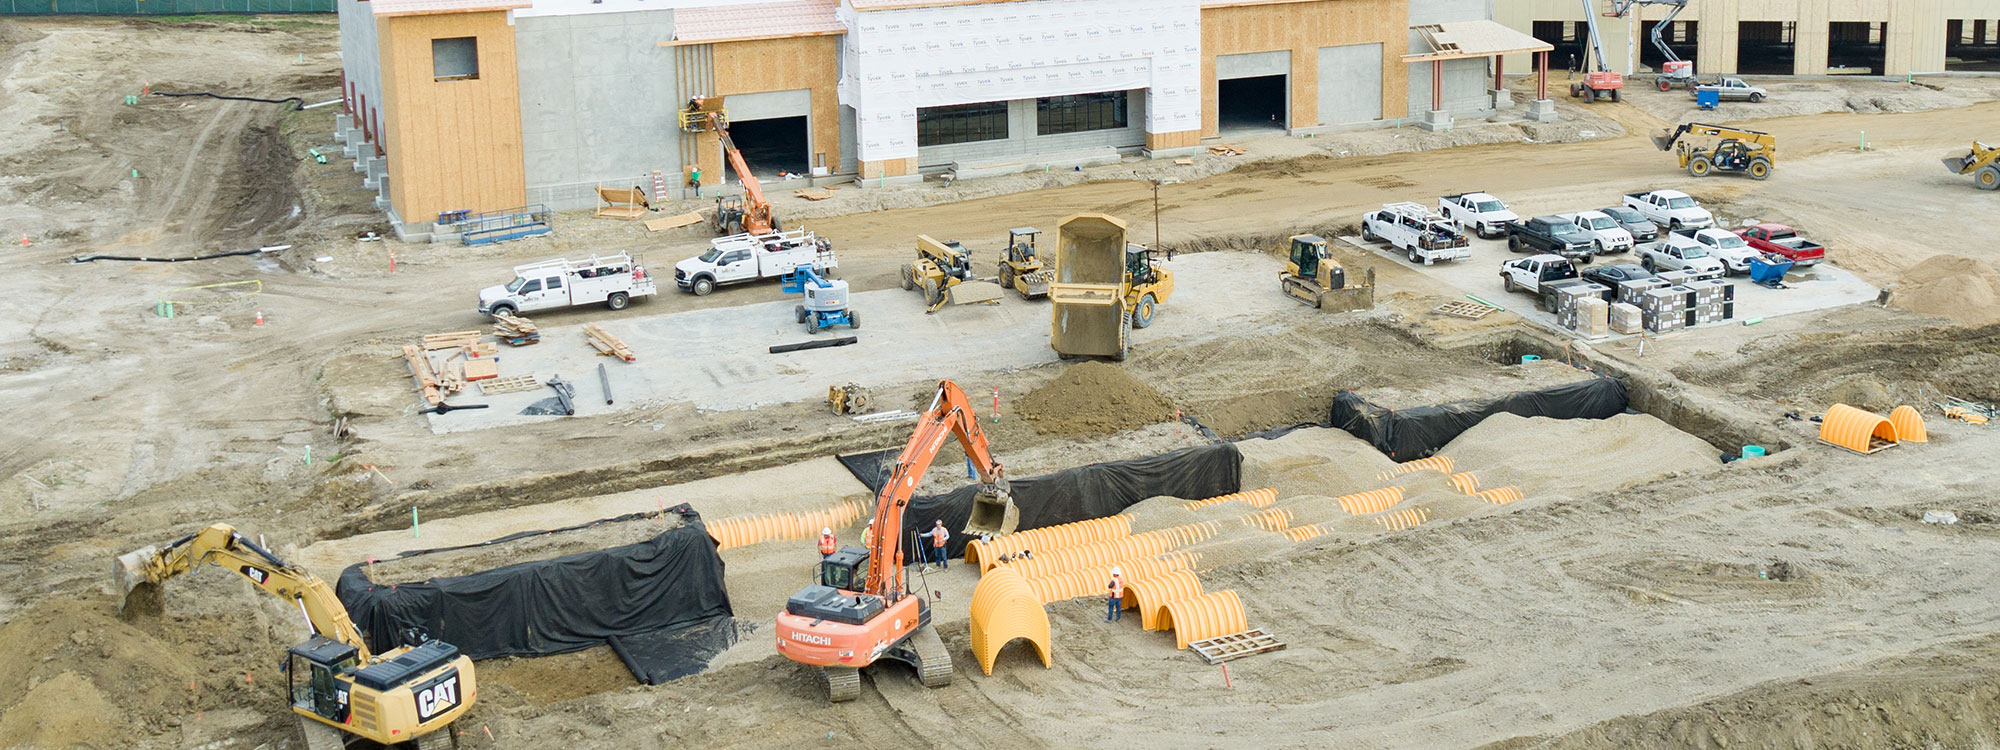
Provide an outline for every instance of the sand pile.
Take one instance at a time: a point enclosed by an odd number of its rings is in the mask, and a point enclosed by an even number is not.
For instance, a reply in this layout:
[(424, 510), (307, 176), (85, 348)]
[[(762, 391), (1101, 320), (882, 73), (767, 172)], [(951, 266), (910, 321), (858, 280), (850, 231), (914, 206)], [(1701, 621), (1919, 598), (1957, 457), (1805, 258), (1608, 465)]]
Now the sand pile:
[[(197, 711), (197, 695), (222, 690), (236, 692), (227, 661), (210, 668), (189, 655), (197, 651), (154, 637), (138, 627), (116, 619), (116, 602), (54, 599), (19, 614), (0, 629), (0, 672), (9, 676), (0, 682), (0, 747), (128, 747), (133, 740), (167, 728), (171, 719)], [(138, 624), (172, 630), (182, 625), (171, 620)], [(248, 639), (260, 646), (261, 630)], [(250, 700), (250, 696), (232, 695), (227, 700)], [(197, 683), (199, 692), (188, 689), (191, 682)]]
[(1931, 257), (1910, 268), (1895, 286), (1890, 302), (1899, 308), (1922, 314), (1944, 317), (1965, 325), (1979, 325), (2000, 322), (2000, 271), (1985, 263), (1964, 256), (1944, 254)]
[(1090, 436), (1108, 434), (1172, 420), (1175, 413), (1172, 404), (1155, 389), (1140, 382), (1115, 365), (1092, 361), (1071, 366), (1058, 377), (1029, 393), (1017, 409), (1039, 433), (1068, 436)]
[(1275, 487), (1280, 498), (1298, 495), (1322, 495), (1335, 496), (1377, 488), (1383, 484), (1376, 477), (1395, 463), (1365, 442), (1342, 430), (1327, 428), (1302, 428), (1275, 439), (1254, 439), (1236, 443), (1243, 456), (1241, 485), (1247, 489)]
[(426, 581), (434, 577), (462, 576), (518, 563), (552, 559), (557, 557), (638, 543), (683, 525), (681, 516), (669, 513), (625, 521), (596, 524), (587, 528), (536, 535), (478, 547), (377, 561), (369, 573), (371, 580), (381, 583), (405, 583)]
[(1530, 418), (1504, 413), (1489, 417), (1448, 444), (1439, 454), (1452, 457), (1459, 472), (1472, 471), (1482, 489), (1511, 484), (1518, 487), (1531, 499), (1544, 492), (1587, 489), (1610, 490), (1634, 483), (1715, 466), (1719, 464), (1718, 449), (1648, 414), (1621, 414), (1605, 420)]

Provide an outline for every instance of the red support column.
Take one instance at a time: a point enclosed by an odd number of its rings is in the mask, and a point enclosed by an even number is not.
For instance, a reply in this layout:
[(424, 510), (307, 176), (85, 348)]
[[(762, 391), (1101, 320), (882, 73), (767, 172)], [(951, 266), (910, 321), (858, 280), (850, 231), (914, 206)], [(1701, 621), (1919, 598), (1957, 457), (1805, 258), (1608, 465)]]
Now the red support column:
[(1505, 90), (1503, 74), (1504, 62), (1504, 56), (1496, 54), (1493, 58), (1494, 76), (1493, 90)]
[(1536, 67), (1538, 99), (1545, 100), (1549, 98), (1548, 91), (1548, 60), (1549, 52), (1545, 51), (1536, 53)]
[(1442, 111), (1442, 60), (1432, 60), (1432, 111)]
[(367, 100), (365, 94), (360, 94), (358, 97), (358, 106), (357, 113), (360, 117), (360, 126), (363, 132), (364, 139), (372, 142), (374, 139), (372, 124), (368, 116)]

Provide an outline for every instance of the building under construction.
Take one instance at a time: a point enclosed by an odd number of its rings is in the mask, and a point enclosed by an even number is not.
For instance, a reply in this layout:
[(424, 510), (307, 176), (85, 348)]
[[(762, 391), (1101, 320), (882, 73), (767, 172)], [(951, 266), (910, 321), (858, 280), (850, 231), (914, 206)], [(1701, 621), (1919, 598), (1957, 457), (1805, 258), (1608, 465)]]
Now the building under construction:
[(1625, 74), (1655, 72), (1667, 57), (1653, 41), (1654, 31), (1679, 59), (1694, 61), (1697, 74), (1854, 75), (1898, 76), (1966, 70), (2000, 70), (2000, 3), (1987, 0), (1584, 0), (1512, 0), (1495, 4), (1495, 20), (1555, 46), (1555, 66), (1580, 66), (1587, 43), (1586, 10), (1596, 16), (1609, 66)]
[(870, 187), (920, 179), (924, 173), (954, 168), (961, 176), (1104, 163), (1135, 153), (1157, 157), (1189, 154), (1204, 140), (1262, 131), (1295, 133), (1419, 124), (1435, 129), (1514, 105), (1495, 91), (1495, 56), (1549, 47), (1492, 21), (1487, 0), (788, 0), (781, 2), (618, 0), (341, 0), (340, 21), (347, 106), (339, 135), (404, 236), (426, 233), (442, 213), (494, 211), (537, 204), (560, 210), (595, 205), (597, 187), (641, 187), (654, 197), (683, 198), (697, 168), (702, 186), (730, 191), (716, 134), (684, 132), (677, 116), (692, 98), (722, 99), (732, 135), (760, 178), (796, 183), (854, 176)]

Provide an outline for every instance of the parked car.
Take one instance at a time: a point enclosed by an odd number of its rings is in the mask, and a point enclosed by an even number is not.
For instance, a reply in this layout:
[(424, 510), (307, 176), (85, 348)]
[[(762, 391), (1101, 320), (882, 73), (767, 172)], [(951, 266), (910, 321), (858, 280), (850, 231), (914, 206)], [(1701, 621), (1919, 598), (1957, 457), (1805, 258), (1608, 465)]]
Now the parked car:
[(1593, 241), (1574, 224), (1555, 216), (1543, 216), (1510, 224), (1508, 231), (1508, 247), (1511, 252), (1537, 252), (1553, 254), (1578, 262), (1586, 262), (1592, 253)]
[(1444, 218), (1464, 230), (1476, 233), (1480, 237), (1486, 239), (1498, 238), (1506, 234), (1508, 225), (1518, 220), (1518, 216), (1496, 197), (1482, 192), (1469, 192), (1440, 198), (1439, 211)]
[(1658, 226), (1634, 209), (1622, 205), (1603, 208), (1598, 210), (1619, 223), (1620, 226), (1631, 234), (1636, 244), (1642, 242), (1650, 242), (1657, 239), (1660, 231)]
[(1704, 247), (1690, 238), (1670, 233), (1655, 243), (1641, 246), (1638, 252), (1642, 268), (1655, 274), (1670, 270), (1687, 270), (1695, 273), (1698, 278), (1718, 278), (1724, 275), (1726, 270), (1721, 260), (1710, 256)]
[(1655, 190), (1650, 192), (1626, 194), (1623, 201), (1624, 205), (1635, 210), (1656, 224), (1671, 229), (1686, 227), (1699, 228), (1713, 226), (1714, 222), (1713, 216), (1686, 193), (1676, 190)]
[(1622, 282), (1651, 278), (1655, 275), (1637, 263), (1618, 263), (1593, 266), (1584, 270), (1581, 275), (1585, 279), (1609, 287), (1614, 293)]
[(1744, 239), (1753, 248), (1761, 252), (1778, 255), (1793, 261), (1795, 266), (1802, 267), (1818, 264), (1825, 259), (1826, 249), (1823, 245), (1800, 238), (1794, 229), (1786, 225), (1771, 223), (1760, 223), (1735, 230), (1736, 234)]
[(1621, 227), (1618, 222), (1607, 215), (1597, 211), (1583, 211), (1572, 213), (1558, 214), (1559, 217), (1568, 219), (1580, 229), (1593, 242), (1593, 252), (1597, 255), (1607, 255), (1628, 252), (1634, 248), (1634, 238), (1632, 234)]
[(1707, 254), (1721, 261), (1729, 275), (1744, 275), (1748, 273), (1750, 262), (1763, 254), (1753, 248), (1741, 237), (1727, 230), (1713, 228), (1699, 229), (1684, 229), (1669, 233), (1666, 241), (1691, 240), (1705, 250)]
[(1767, 98), (1768, 92), (1764, 87), (1751, 85), (1740, 78), (1724, 76), (1713, 82), (1696, 86), (1695, 92), (1714, 91), (1722, 100), (1746, 100), (1752, 103), (1759, 103)]

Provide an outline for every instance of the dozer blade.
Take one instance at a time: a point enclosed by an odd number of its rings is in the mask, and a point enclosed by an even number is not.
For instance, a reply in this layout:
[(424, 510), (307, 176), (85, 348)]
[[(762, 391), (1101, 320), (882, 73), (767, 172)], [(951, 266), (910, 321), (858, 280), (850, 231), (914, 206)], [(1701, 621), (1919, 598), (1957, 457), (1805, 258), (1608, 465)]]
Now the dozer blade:
[(997, 488), (982, 487), (981, 492), (975, 495), (971, 513), (964, 531), (971, 536), (987, 535), (998, 536), (1012, 533), (1017, 529), (1019, 521), (1019, 510), (1004, 487)]
[(997, 304), (1003, 295), (1003, 290), (996, 282), (976, 280), (963, 282), (949, 287), (946, 291), (946, 297), (950, 304), (959, 305), (980, 303)]
[(1954, 174), (1963, 174), (1975, 159), (1974, 154), (1970, 149), (1942, 159), (1944, 166)]

